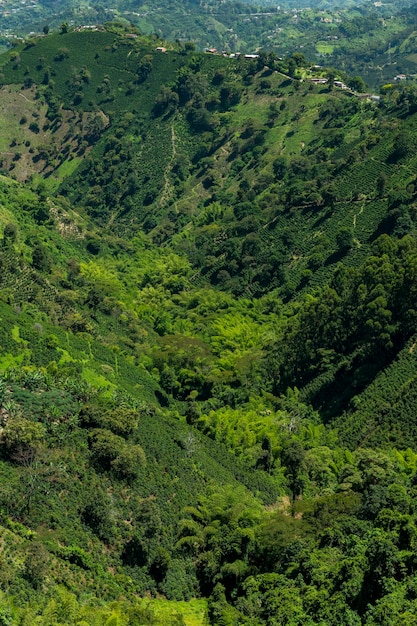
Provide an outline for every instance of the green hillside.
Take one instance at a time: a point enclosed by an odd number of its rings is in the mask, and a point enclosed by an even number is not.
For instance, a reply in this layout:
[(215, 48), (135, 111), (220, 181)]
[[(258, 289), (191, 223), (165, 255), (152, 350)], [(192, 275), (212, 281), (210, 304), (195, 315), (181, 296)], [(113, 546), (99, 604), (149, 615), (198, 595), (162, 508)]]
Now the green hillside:
[(275, 53), (282, 58), (296, 52), (305, 54), (312, 64), (337, 68), (352, 76), (361, 76), (369, 87), (376, 90), (399, 75), (408, 80), (415, 80), (417, 59), (415, 55), (416, 24), (416, 4), (407, 0), (395, 0), (379, 3), (345, 1), (341, 3), (325, 0), (316, 0), (304, 7), (292, 0), (277, 5), (269, 0), (254, 1), (216, 0), (205, 2), (172, 0), (155, 4), (138, 0), (133, 3), (126, 0), (103, 0), (99, 3), (84, 3), (77, 0), (40, 0), (35, 4), (23, 0), (16, 5), (12, 0), (4, 0), (0, 14), (0, 50), (7, 50), (24, 37), (82, 27), (93, 28), (114, 21), (129, 28), (133, 25), (145, 35), (156, 35), (179, 46), (191, 41), (199, 51), (214, 47), (220, 51), (250, 53), (261, 50)]
[(300, 53), (279, 60), (274, 54), (228, 57), (195, 51), (192, 45), (170, 45), (117, 23), (103, 29), (62, 32), (24, 42), (1, 57), (0, 185), (0, 623), (15, 625), (182, 625), (412, 625), (417, 610), (415, 588), (417, 433), (415, 425), (417, 276), (416, 205), (417, 94), (411, 84), (386, 85), (378, 99), (340, 85), (344, 75), (310, 67)]

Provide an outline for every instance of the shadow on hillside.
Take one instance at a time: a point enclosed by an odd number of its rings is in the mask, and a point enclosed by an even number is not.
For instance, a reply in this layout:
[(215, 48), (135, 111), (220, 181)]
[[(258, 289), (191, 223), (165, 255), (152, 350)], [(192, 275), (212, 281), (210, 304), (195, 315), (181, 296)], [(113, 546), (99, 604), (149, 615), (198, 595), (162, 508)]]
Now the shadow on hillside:
[(328, 257), (323, 265), (327, 266), (338, 263), (339, 262), (345, 257), (348, 251), (349, 250), (337, 250)]
[(386, 234), (390, 235), (394, 229), (396, 224), (396, 217), (393, 215), (388, 215), (379, 223), (378, 227), (369, 239), (369, 242), (372, 243), (382, 235)]
[(319, 228), (331, 215), (331, 211), (327, 211), (327, 212), (320, 216), (314, 223), (313, 227), (315, 228)]

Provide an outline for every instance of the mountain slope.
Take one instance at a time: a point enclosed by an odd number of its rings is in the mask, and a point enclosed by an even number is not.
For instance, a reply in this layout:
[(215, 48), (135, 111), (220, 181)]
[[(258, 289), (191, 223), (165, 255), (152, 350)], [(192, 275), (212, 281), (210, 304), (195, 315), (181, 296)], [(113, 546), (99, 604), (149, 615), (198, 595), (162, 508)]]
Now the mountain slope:
[[(86, 304), (105, 316), (120, 316), (120, 306), (133, 318), (140, 312), (164, 348), (157, 367), (174, 366), (181, 401), (194, 391), (200, 400), (209, 400), (217, 383), (209, 372), (224, 360), (221, 371), (235, 370), (227, 379), (240, 386), (239, 358), (252, 355), (256, 362), (267, 345), (262, 338), (247, 342), (230, 361), (222, 357), (226, 337), (216, 346), (217, 320), (202, 333), (183, 313), (195, 299), (193, 291), (207, 285), (243, 297), (241, 308), (246, 324), (253, 325), (254, 338), (259, 336), (260, 312), (270, 308), (270, 292), (286, 303), (316, 289), (318, 302), (326, 298), (326, 284), (338, 292), (339, 263), (350, 269), (344, 283), (363, 282), (361, 267), (369, 255), (384, 256), (382, 244), (373, 244), (382, 233), (397, 238), (414, 231), (414, 159), (415, 95), (412, 89), (388, 90), (382, 101), (371, 101), (352, 91), (313, 82), (318, 79), (301, 67), (302, 58), (295, 56), (280, 62), (272, 55), (249, 59), (155, 50), (157, 42), (122, 32), (84, 32), (50, 36), (11, 54), (3, 69), (5, 80), (34, 82), (29, 91), (4, 86), (10, 100), (24, 106), (5, 132), (21, 134), (9, 143), (8, 170), (23, 180), (29, 175), (36, 189), (40, 174), (49, 191), (57, 190), (85, 217), (75, 236), (87, 256), (67, 284), (76, 299), (81, 289)], [(286, 374), (270, 387), (280, 394), (289, 386), (309, 384), (306, 400), (317, 402), (340, 367), (346, 368), (347, 345), (343, 357), (332, 355), (325, 371), (299, 376), (285, 364)], [(388, 352), (359, 385), (361, 391), (411, 337), (406, 312), (393, 324), (393, 304), (384, 301), (390, 315)], [(203, 341), (187, 365), (201, 362), (204, 372), (192, 376), (184, 390), (185, 375), (165, 345), (164, 336), (174, 336), (170, 343), (187, 346), (187, 335)], [(356, 391), (349, 388), (329, 414), (332, 418), (347, 408)], [(128, 259), (138, 245), (147, 268), (139, 271)], [(387, 286), (377, 273), (368, 286), (370, 302), (381, 281), (385, 298)], [(161, 285), (166, 298), (166, 310), (155, 317), (152, 302), (161, 301)], [(290, 330), (277, 350), (294, 354)], [(257, 314), (248, 320), (250, 298), (261, 298)], [(280, 323), (264, 316), (269, 331), (280, 336)], [(364, 343), (364, 333), (355, 339), (350, 328), (345, 341)], [(358, 366), (358, 356), (352, 347), (348, 369)], [(327, 346), (318, 335), (319, 350), (334, 350), (331, 337)], [(137, 233), (133, 248), (123, 241), (127, 233)], [(25, 146), (32, 134), (39, 138), (39, 145)], [(306, 357), (301, 347), (299, 368), (305, 370)], [(29, 118), (42, 120), (34, 134)], [(392, 285), (393, 302), (403, 287)], [(372, 357), (361, 345), (365, 364)], [(135, 293), (138, 284), (143, 292), (139, 299)], [(243, 340), (238, 334), (235, 347)], [(63, 213), (60, 229), (67, 219)]]
[(1, 616), (5, 623), (71, 624), (213, 623), (248, 624), (385, 624), (385, 614), (404, 624), (415, 612), (416, 463), (414, 426), (416, 271), (416, 96), (410, 87), (387, 87), (379, 100), (342, 87), (337, 74), (309, 70), (300, 54), (279, 61), (273, 54), (244, 59), (197, 53), (189, 45), (162, 52), (163, 42), (111, 24), (107, 30), (60, 33), (25, 43), (3, 57), (2, 176), (0, 180), (1, 265), (0, 432), (0, 532), (2, 537)]
[(172, 42), (193, 42), (200, 51), (206, 48), (248, 53), (260, 50), (273, 51), (281, 57), (300, 51), (313, 62), (342, 69), (352, 75), (359, 75), (374, 88), (391, 81), (398, 75), (406, 74), (410, 79), (416, 72), (413, 44), (415, 33), (415, 6), (411, 2), (367, 3), (344, 3), (342, 7), (327, 2), (313, 3), (303, 8), (291, 1), (277, 7), (271, 3), (235, 2), (179, 2), (172, 0), (155, 6), (144, 3), (109, 2), (87, 5), (77, 2), (39, 3), (35, 6), (23, 2), (17, 7), (5, 1), (0, 18), (0, 45), (10, 47), (18, 38), (49, 31), (84, 26), (91, 28), (114, 21), (129, 28), (133, 25), (146, 35), (156, 34)]

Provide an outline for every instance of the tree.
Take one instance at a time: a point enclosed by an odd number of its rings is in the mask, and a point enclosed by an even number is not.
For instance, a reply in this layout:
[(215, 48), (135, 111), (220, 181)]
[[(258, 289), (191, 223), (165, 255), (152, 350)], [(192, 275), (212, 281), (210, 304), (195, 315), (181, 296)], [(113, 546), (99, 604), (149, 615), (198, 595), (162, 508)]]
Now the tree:
[(9, 243), (13, 243), (16, 241), (17, 237), (18, 230), (16, 225), (12, 223), (7, 223), (4, 228), (3, 235), (3, 244), (5, 245)]
[(139, 470), (146, 465), (146, 457), (144, 451), (139, 445), (135, 445), (128, 443), (121, 437), (105, 429), (95, 429), (90, 436), (92, 455), (96, 463), (102, 470), (111, 471), (120, 479), (133, 480), (137, 477)]
[(171, 555), (166, 549), (162, 547), (158, 547), (149, 569), (151, 575), (158, 583), (162, 582), (166, 575), (168, 569), (171, 563)]
[(272, 469), (274, 458), (273, 459), (272, 447), (270, 438), (266, 436), (263, 440), (261, 445), (262, 453), (258, 461), (258, 464), (263, 466), (263, 469), (268, 472)]
[(112, 521), (109, 514), (111, 507), (111, 503), (107, 494), (101, 489), (99, 485), (92, 485), (88, 492), (85, 503), (81, 512), (81, 519), (102, 541), (109, 541), (112, 539), (114, 530)]
[(34, 211), (33, 215), (34, 219), (37, 224), (43, 224), (49, 220), (50, 216), (50, 210), (46, 203), (42, 204)]
[(141, 59), (137, 69), (138, 82), (141, 83), (145, 81), (152, 71), (153, 67), (153, 60), (152, 55), (148, 54)]
[(121, 436), (126, 437), (137, 427), (138, 421), (138, 412), (135, 410), (122, 407), (115, 407), (103, 413), (102, 410), (99, 411), (98, 426), (109, 429), (114, 433)]
[(336, 73), (334, 69), (330, 68), (329, 68), (327, 72), (326, 71), (327, 85), (330, 92), (332, 90), (334, 86), (334, 82), (336, 78)]
[(44, 546), (39, 543), (34, 543), (28, 548), (24, 564), (25, 566), (24, 573), (26, 577), (35, 589), (39, 589), (41, 586), (47, 574), (49, 563), (49, 554)]
[(97, 464), (103, 469), (107, 470), (111, 469), (111, 463), (115, 460), (125, 444), (124, 439), (108, 430), (104, 429), (95, 429), (90, 436), (92, 454)]
[(63, 22), (60, 27), (60, 32), (61, 34), (65, 34), (68, 33), (69, 29), (69, 25), (68, 22)]
[(293, 58), (289, 58), (288, 61), (288, 74), (290, 77), (294, 77), (297, 66), (296, 62)]
[(168, 87), (162, 87), (162, 88), (158, 95), (156, 96), (154, 105), (153, 110), (154, 115), (158, 116), (164, 113), (170, 114), (178, 107), (179, 101), (179, 97), (177, 93)]
[[(281, 574), (271, 573), (259, 575), (255, 577), (251, 576), (244, 583), (243, 588), (248, 601), (248, 605), (254, 607), (255, 615), (263, 621), (253, 619), (253, 623), (260, 624), (265, 624), (300, 626), (312, 626), (313, 622), (308, 617), (303, 609), (302, 595), (296, 580), (292, 580)], [(273, 615), (273, 621), (269, 620)]]
[(49, 26), (47, 25), (46, 24), (43, 28), (43, 33), (46, 35), (48, 35), (49, 31)]
[(9, 456), (12, 458), (25, 463), (29, 460), (33, 460), (39, 446), (45, 435), (45, 427), (39, 423), (28, 419), (18, 414), (14, 415), (10, 415), (3, 433), (3, 443)]
[(285, 468), (285, 472), (288, 478), (293, 500), (294, 501), (296, 496), (300, 495), (302, 493), (303, 485), (303, 481), (302, 474), (304, 470), (305, 452), (301, 443), (296, 439), (291, 439), (290, 441), (283, 450), (281, 456), (281, 463)]
[(363, 79), (359, 76), (355, 76), (348, 80), (348, 86), (354, 91), (355, 91), (359, 93), (363, 93), (366, 89), (366, 85)]
[(177, 543), (177, 547), (195, 553), (198, 561), (198, 568), (201, 585), (208, 591), (212, 590), (215, 583), (220, 581), (229, 588), (235, 587), (237, 582), (247, 574), (249, 569), (249, 556), (255, 540), (255, 529), (261, 519), (262, 511), (260, 503), (243, 488), (234, 489), (230, 487), (225, 487), (208, 497), (201, 497), (198, 507), (187, 507), (184, 511), (186, 517), (180, 521), (179, 528), (180, 537)]
[(394, 137), (393, 142), (393, 152), (390, 158), (395, 162), (404, 159), (414, 152), (415, 146), (415, 142), (409, 132), (402, 130)]
[(228, 84), (230, 85), (224, 85), (221, 89), (220, 93), (220, 97), (221, 103), (223, 108), (226, 109), (239, 103), (241, 96), (241, 89), (235, 85)]
[(377, 182), (377, 190), (379, 197), (382, 197), (384, 193), (386, 188), (387, 180), (388, 180), (386, 175), (383, 171), (379, 176)]
[(118, 477), (131, 481), (137, 477), (140, 469), (144, 467), (146, 463), (146, 457), (144, 451), (139, 445), (125, 444), (118, 453), (115, 459), (111, 463), (111, 467)]
[(85, 128), (85, 137), (89, 144), (92, 144), (99, 140), (105, 128), (105, 124), (101, 115), (95, 115), (94, 117), (90, 117), (87, 122)]
[(304, 54), (297, 52), (296, 52), (291, 55), (291, 58), (294, 60), (297, 67), (303, 67), (307, 64)]
[(346, 252), (352, 247), (353, 243), (353, 233), (351, 229), (347, 227), (342, 227), (338, 232), (336, 236), (336, 243), (340, 252)]
[(283, 156), (281, 156), (274, 160), (273, 165), (273, 170), (276, 177), (280, 180), (284, 177), (287, 171), (287, 159)]
[(47, 248), (42, 244), (38, 243), (33, 247), (32, 254), (32, 266), (36, 269), (43, 272), (49, 272), (52, 265), (52, 261), (49, 254)]

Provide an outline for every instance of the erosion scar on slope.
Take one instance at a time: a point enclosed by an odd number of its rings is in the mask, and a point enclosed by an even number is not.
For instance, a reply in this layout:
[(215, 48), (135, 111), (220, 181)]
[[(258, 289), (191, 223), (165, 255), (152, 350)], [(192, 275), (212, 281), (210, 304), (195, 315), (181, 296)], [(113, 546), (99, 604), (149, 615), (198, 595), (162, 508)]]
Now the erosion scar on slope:
[(160, 199), (159, 204), (160, 208), (169, 199), (170, 187), (171, 186), (169, 178), (169, 174), (172, 168), (172, 165), (177, 154), (176, 149), (176, 141), (177, 139), (175, 134), (174, 123), (171, 126), (171, 134), (172, 150), (171, 157), (164, 172), (164, 187)]
[(356, 223), (357, 215), (361, 215), (362, 214), (364, 210), (365, 202), (363, 202), (363, 203), (358, 214), (354, 214), (353, 219), (353, 227), (356, 228)]

